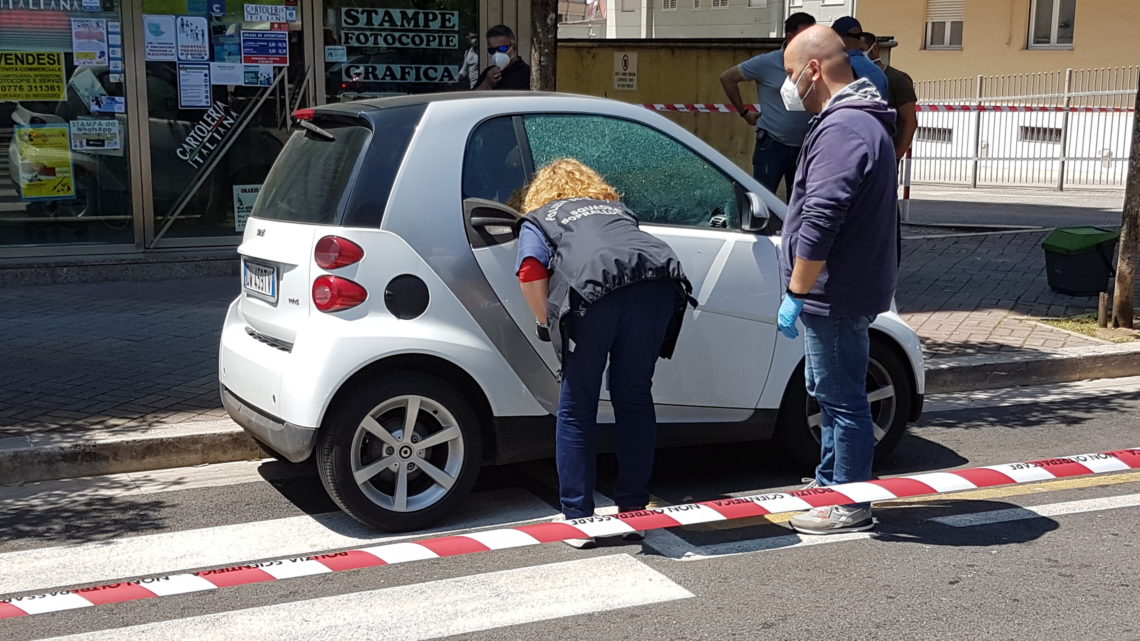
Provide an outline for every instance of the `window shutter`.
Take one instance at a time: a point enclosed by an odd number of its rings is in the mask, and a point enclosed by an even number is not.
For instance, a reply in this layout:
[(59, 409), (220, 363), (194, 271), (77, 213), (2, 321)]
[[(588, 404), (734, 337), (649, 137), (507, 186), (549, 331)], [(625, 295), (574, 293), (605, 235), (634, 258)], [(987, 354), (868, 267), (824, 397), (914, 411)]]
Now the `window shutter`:
[(927, 0), (927, 22), (950, 21), (964, 21), (964, 0)]

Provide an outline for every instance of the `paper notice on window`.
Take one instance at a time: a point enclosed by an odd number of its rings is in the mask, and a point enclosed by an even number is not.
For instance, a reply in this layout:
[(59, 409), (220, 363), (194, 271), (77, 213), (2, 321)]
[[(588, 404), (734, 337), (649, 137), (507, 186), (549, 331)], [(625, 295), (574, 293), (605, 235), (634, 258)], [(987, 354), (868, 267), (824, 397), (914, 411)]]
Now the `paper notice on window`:
[(17, 165), (16, 170), (21, 199), (25, 201), (67, 199), (75, 198), (75, 191), (72, 158), (69, 141), (69, 125), (65, 123), (31, 125), (14, 125), (13, 130)]
[(234, 211), (235, 231), (240, 232), (244, 231), (248, 218), (251, 213), (262, 185), (259, 184), (255, 185), (233, 185), (233, 203)]
[(145, 56), (147, 61), (173, 61), (177, 60), (175, 16), (169, 15), (144, 15), (144, 30)]
[(71, 19), (73, 58), (75, 66), (106, 66), (109, 60), (108, 51), (108, 37), (105, 19)]
[(206, 18), (193, 16), (176, 16), (176, 40), (178, 61), (208, 61), (210, 57), (210, 47), (208, 35), (208, 24)]
[(70, 121), (70, 142), (72, 151), (93, 152), (100, 152), (121, 150), (121, 131), (119, 123), (116, 119), (100, 119), (84, 118)]
[(0, 51), (0, 101), (66, 101), (66, 82), (64, 74), (64, 58), (62, 52), (8, 52)]
[(178, 81), (179, 109), (208, 109), (212, 104), (212, 93), (209, 64), (178, 64)]

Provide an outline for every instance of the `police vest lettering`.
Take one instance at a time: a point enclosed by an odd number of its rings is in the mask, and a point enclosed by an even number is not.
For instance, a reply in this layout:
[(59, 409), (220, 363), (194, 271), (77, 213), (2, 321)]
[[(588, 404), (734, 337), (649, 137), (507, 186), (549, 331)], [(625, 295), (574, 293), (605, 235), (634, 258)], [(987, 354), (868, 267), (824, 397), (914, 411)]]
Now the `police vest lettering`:
[(459, 29), (459, 15), (456, 11), (394, 9), (380, 9), (347, 7), (341, 9), (341, 28), (374, 29), (398, 29), (455, 31)]
[(342, 79), (346, 81), (424, 83), (452, 83), (457, 81), (460, 68), (447, 65), (412, 65), (390, 64), (350, 64), (343, 67)]

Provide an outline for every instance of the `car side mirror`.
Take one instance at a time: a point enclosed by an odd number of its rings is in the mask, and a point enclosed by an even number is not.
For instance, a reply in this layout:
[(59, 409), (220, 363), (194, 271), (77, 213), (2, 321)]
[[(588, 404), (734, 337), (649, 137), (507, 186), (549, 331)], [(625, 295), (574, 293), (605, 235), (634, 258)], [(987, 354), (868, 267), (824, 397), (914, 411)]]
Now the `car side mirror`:
[(771, 214), (768, 208), (760, 197), (756, 194), (752, 192), (746, 192), (747, 205), (742, 212), (741, 230), (751, 232), (760, 232), (766, 229)]

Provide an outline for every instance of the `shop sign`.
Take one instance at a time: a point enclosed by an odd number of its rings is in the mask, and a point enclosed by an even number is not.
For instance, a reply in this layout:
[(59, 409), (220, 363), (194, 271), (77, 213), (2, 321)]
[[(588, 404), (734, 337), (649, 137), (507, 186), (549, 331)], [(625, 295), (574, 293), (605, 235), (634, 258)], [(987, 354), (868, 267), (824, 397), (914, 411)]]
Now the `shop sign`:
[(223, 102), (215, 101), (211, 107), (206, 111), (201, 120), (192, 127), (188, 134), (176, 151), (178, 158), (188, 163), (191, 167), (199, 168), (205, 164), (208, 159), (234, 127), (237, 121), (237, 116)]
[(255, 185), (233, 185), (233, 205), (234, 211), (235, 231), (240, 232), (244, 231), (248, 218), (251, 213), (262, 186), (263, 185), (257, 184)]
[(69, 125), (65, 123), (31, 125), (13, 125), (18, 166), (18, 181), (21, 193), (21, 199), (25, 201), (38, 200), (70, 199), (75, 197), (72, 160), (69, 139)]
[(347, 46), (365, 47), (436, 49), (455, 49), (459, 47), (459, 13), (455, 11), (397, 9), (377, 9), (346, 7), (341, 9), (342, 42)]
[(178, 64), (178, 83), (179, 109), (197, 109), (210, 108), (212, 103), (212, 91), (210, 75), (210, 65), (203, 63), (194, 64)]
[(120, 150), (121, 144), (120, 125), (116, 119), (103, 119), (81, 118), (70, 121), (70, 142), (72, 151), (94, 152)]
[(169, 15), (144, 15), (144, 24), (145, 57), (147, 61), (173, 61), (177, 60), (175, 16)]
[(453, 83), (457, 81), (460, 67), (447, 65), (381, 64), (348, 64), (343, 67), (342, 79), (346, 81), (422, 83)]
[(37, 10), (50, 11), (73, 12), (82, 10), (83, 4), (83, 0), (0, 0), (0, 10)]
[(76, 66), (106, 66), (108, 62), (108, 37), (105, 19), (71, 19), (73, 59)]
[(254, 31), (242, 30), (241, 35), (241, 43), (242, 63), (249, 64), (288, 65), (288, 32), (276, 31)]
[(206, 18), (197, 16), (177, 16), (176, 21), (176, 28), (177, 58), (181, 61), (208, 61), (210, 56), (210, 48), (208, 40), (208, 24)]
[(0, 101), (66, 101), (66, 82), (64, 74), (64, 61), (62, 52), (0, 52)]
[(244, 4), (244, 20), (247, 22), (288, 22), (288, 14), (287, 7), (280, 5), (250, 4)]

